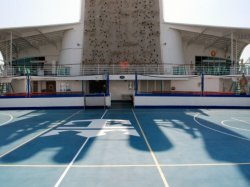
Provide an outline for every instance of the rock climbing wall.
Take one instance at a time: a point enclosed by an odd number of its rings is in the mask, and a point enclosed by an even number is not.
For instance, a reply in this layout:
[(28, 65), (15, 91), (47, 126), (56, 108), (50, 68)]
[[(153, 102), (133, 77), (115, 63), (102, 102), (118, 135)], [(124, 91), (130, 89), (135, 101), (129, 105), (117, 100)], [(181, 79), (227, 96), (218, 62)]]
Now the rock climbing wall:
[(118, 63), (126, 61), (130, 64), (143, 63), (161, 63), (160, 46), (160, 36), (159, 13), (159, 0), (85, 0), (85, 16), (84, 51), (83, 55), (84, 63)]

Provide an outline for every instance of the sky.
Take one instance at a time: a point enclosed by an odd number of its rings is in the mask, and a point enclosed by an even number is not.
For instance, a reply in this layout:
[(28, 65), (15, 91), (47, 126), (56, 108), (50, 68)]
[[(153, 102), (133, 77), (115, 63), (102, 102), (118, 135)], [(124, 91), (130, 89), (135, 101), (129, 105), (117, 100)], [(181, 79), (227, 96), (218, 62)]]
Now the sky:
[(250, 2), (249, 0), (163, 0), (164, 14), (164, 20), (167, 22), (190, 23), (194, 24), (203, 25), (217, 26), (236, 27), (250, 28), (250, 16), (249, 12)]
[(250, 57), (250, 43), (243, 51), (241, 55), (240, 59), (243, 59), (243, 62), (246, 62)]
[(57, 24), (70, 23), (79, 22), (80, 18), (81, 0), (2, 0), (0, 8), (0, 28), (24, 27), (31, 26), (41, 26), (46, 25)]
[[(243, 28), (250, 28), (250, 0), (163, 0), (163, 16), (165, 22), (182, 23), (201, 25), (214, 26), (236, 27)], [(244, 50), (240, 58), (245, 61), (249, 58), (250, 54), (250, 44)]]
[[(250, 0), (163, 0), (164, 18), (165, 22), (183, 23), (205, 25), (250, 28), (250, 15), (249, 10), (250, 4)], [(36, 26), (70, 23), (78, 22), (80, 19), (81, 0), (2, 0), (0, 8), (0, 28), (4, 28)], [(250, 55), (250, 45), (243, 54), (244, 62)]]

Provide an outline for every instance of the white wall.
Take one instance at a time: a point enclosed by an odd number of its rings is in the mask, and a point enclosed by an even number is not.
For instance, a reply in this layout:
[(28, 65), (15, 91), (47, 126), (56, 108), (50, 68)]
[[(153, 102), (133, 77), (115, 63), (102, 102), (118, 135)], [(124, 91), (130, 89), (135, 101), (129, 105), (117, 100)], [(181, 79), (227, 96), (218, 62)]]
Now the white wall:
[[(206, 77), (204, 81), (204, 91), (215, 92), (219, 92), (223, 90), (220, 90), (220, 79), (219, 79), (215, 77)], [(221, 88), (223, 88), (222, 85)]]
[(0, 108), (10, 108), (39, 107), (84, 107), (84, 103), (86, 103), (88, 107), (89, 106), (104, 106), (104, 103), (108, 108), (111, 104), (111, 100), (109, 95), (104, 98), (105, 97), (87, 97), (85, 101), (83, 97), (61, 97), (41, 98), (0, 98)]
[(57, 81), (56, 84), (56, 88), (57, 92), (63, 92), (64, 89), (66, 92), (66, 88), (73, 92), (78, 92), (82, 91), (82, 85), (81, 81), (73, 80), (75, 81)]
[[(171, 87), (175, 87), (176, 89), (174, 90), (179, 91), (201, 91), (201, 77), (199, 76), (200, 77), (192, 78), (189, 80), (185, 80), (171, 81)], [(223, 90), (223, 83), (219, 78), (210, 76), (205, 76), (204, 83), (204, 91), (213, 92), (222, 92)], [(229, 88), (227, 88), (227, 91), (229, 91)], [(224, 87), (226, 87), (225, 85)]]
[(167, 24), (163, 23), (162, 25), (161, 23), (161, 42), (160, 42), (162, 54), (162, 61), (163, 63), (174, 64), (184, 64), (184, 55), (182, 39), (180, 34), (179, 31), (171, 29)]
[(76, 26), (75, 26), (73, 30), (71, 30), (65, 31), (63, 38), (62, 44), (62, 48), (60, 52), (59, 63), (60, 64), (75, 64), (71, 69), (70, 75), (79, 75), (80, 73), (80, 65), (82, 61), (83, 40), (83, 26), (84, 25), (80, 24)]
[(172, 96), (160, 97), (134, 96), (134, 106), (136, 107), (149, 106), (147, 107), (154, 106), (160, 106), (164, 107), (171, 106), (183, 107), (188, 106), (197, 106), (224, 107), (250, 107), (250, 98), (248, 97), (203, 97), (199, 96), (195, 97), (176, 97)]
[(20, 79), (16, 79), (12, 81), (11, 84), (14, 91), (14, 93), (25, 93), (26, 91), (26, 79), (22, 79), (18, 80)]
[(162, 57), (162, 61), (163, 63), (176, 64), (184, 64), (184, 56), (182, 40), (180, 33), (176, 30), (171, 29), (168, 24), (164, 22), (163, 15), (163, 0), (159, 0), (160, 6), (160, 44)]
[[(64, 34), (62, 42), (62, 47), (60, 52), (59, 61), (60, 64), (81, 64), (82, 62), (83, 47), (84, 27), (84, 15), (85, 5), (85, 1), (82, 1), (81, 16), (81, 21), (80, 23), (75, 25), (73, 29), (65, 31)], [(80, 65), (76, 65), (72, 67), (70, 74), (73, 75), (79, 75), (80, 71)]]
[(62, 48), (60, 52), (60, 64), (77, 64), (81, 63), (82, 52), (83, 44), (83, 32), (84, 32), (82, 23), (77, 25), (75, 25), (73, 29), (69, 30), (64, 32), (64, 34), (62, 42)]
[(47, 63), (51, 63), (51, 61), (58, 61), (58, 58), (61, 46), (61, 44), (60, 42), (53, 45), (51, 44), (47, 45), (43, 45), (39, 46), (39, 49), (31, 48), (23, 50), (21, 50), (18, 54), (18, 58), (36, 57), (39, 56), (45, 56), (45, 61), (46, 59)]
[(128, 95), (132, 95), (134, 91), (133, 88), (130, 90), (129, 89), (129, 83), (130, 81), (125, 80), (121, 80), (119, 81), (110, 81), (110, 91), (112, 99), (113, 100), (124, 100), (128, 99), (127, 96)]
[(184, 41), (184, 56), (186, 61), (184, 62), (187, 64), (195, 64), (195, 56), (211, 56), (211, 51), (214, 50), (216, 51), (216, 57), (222, 58), (226, 58), (230, 56), (230, 52), (227, 52), (223, 50), (214, 48), (205, 48), (204, 45), (194, 44), (187, 45), (186, 41), (185, 43)]
[(6, 99), (2, 98), (0, 100), (0, 107), (3, 108), (9, 108), (16, 107), (14, 108), (23, 107), (57, 107), (76, 106), (74, 107), (84, 106), (84, 101), (82, 97), (54, 97), (52, 98), (10, 98)]
[(196, 77), (198, 78), (194, 78), (189, 80), (181, 80), (171, 81), (171, 87), (175, 87), (175, 91), (201, 91), (201, 79), (200, 77)]
[(111, 97), (109, 96), (101, 97), (103, 96), (95, 97), (89, 97), (89, 96), (85, 98), (85, 104), (87, 107), (90, 106), (103, 106), (103, 107), (105, 106), (110, 107), (111, 105)]

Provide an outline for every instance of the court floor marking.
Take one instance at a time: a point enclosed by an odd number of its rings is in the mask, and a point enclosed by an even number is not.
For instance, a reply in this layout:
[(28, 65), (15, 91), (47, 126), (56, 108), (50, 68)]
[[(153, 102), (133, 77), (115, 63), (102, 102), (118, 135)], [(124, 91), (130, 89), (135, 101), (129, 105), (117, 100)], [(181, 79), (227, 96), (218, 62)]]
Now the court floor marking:
[(69, 119), (73, 117), (82, 111), (83, 110), (79, 110), (68, 117), (64, 119), (47, 129), (46, 129), (38, 134), (34, 136), (23, 142), (17, 146), (16, 146), (8, 151), (0, 155), (0, 159), (1, 158), (14, 151), (19, 148), (35, 139), (45, 133), (58, 126), (62, 124), (68, 120)]
[[(250, 162), (245, 162), (241, 163), (209, 163), (191, 164), (162, 164), (158, 166), (165, 167), (213, 167), (232, 166), (241, 166), (245, 165), (246, 166), (250, 166)], [(146, 167), (144, 168), (150, 167), (154, 167), (157, 165), (153, 164), (121, 164), (117, 165), (111, 164), (105, 164), (103, 165), (72, 165), (71, 168), (127, 168)], [(22, 164), (18, 165), (12, 164), (0, 164), (0, 169), (1, 167), (20, 168), (64, 168), (68, 166), (69, 165), (59, 165), (61, 164), (55, 165), (40, 165), (36, 164), (32, 165), (25, 164), (27, 165)]]
[[(88, 137), (81, 146), (78, 150), (74, 157), (73, 158), (64, 171), (57, 182), (54, 186), (54, 187), (58, 187), (60, 185), (64, 178), (67, 174), (70, 169), (73, 165), (75, 161), (83, 149), (87, 143), (89, 141), (90, 137)], [(108, 110), (106, 109), (100, 119), (104, 119), (103, 118), (107, 112)]]
[(238, 119), (237, 120), (238, 117), (237, 118), (233, 117), (232, 119), (236, 120), (236, 121), (240, 121), (249, 125), (250, 125), (250, 123), (244, 120)]
[(10, 114), (6, 114), (0, 113), (0, 115), (10, 116), (9, 117), (11, 118), (9, 120), (1, 124), (0, 125), (1, 126), (3, 126), (7, 124), (15, 118)]
[(138, 125), (143, 137), (146, 144), (154, 161), (155, 165), (156, 166), (161, 178), (163, 182), (165, 187), (169, 187), (169, 185), (163, 172), (160, 165), (158, 160), (157, 160), (156, 156), (153, 151), (150, 144), (149, 143), (145, 134), (137, 117), (133, 109), (131, 109), (135, 119), (137, 123), (137, 125)]
[[(222, 123), (221, 124), (226, 127), (239, 130), (242, 131), (250, 131), (250, 129), (241, 128), (232, 126), (226, 124), (225, 122), (230, 122), (233, 120), (224, 120), (220, 122)], [(243, 122), (243, 123), (250, 124), (248, 122), (234, 118), (231, 118), (236, 121)]]
[(242, 122), (247, 124), (250, 125), (250, 123), (244, 120), (238, 119), (234, 117), (231, 118), (234, 119), (234, 120)]
[(202, 124), (203, 123), (201, 123), (195, 118), (199, 118), (197, 117), (201, 114), (199, 113), (195, 113), (197, 114), (193, 116), (193, 120), (199, 125), (203, 127), (219, 133), (222, 134), (236, 138), (248, 141), (250, 141), (250, 139), (242, 137), (228, 133), (215, 129)]

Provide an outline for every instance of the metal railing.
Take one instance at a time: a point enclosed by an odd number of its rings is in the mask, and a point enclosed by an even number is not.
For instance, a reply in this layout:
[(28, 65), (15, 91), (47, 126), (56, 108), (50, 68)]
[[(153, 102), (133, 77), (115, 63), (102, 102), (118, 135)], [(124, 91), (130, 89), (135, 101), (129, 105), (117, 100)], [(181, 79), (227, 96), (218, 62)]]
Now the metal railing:
[(119, 64), (75, 64), (55, 65), (37, 66), (3, 66), (0, 70), (0, 77), (24, 76), (28, 75), (35, 76), (75, 76), (98, 75), (102, 75), (108, 72), (110, 75), (129, 74), (135, 74), (135, 72), (139, 74), (144, 74), (151, 75), (155, 74), (164, 75), (198, 75), (202, 73), (206, 75), (239, 75), (243, 73), (246, 75), (250, 75), (250, 64), (247, 64), (235, 66), (196, 66), (192, 64), (184, 64), (180, 65), (174, 64), (166, 64), (129, 64), (128, 66), (124, 67)]

